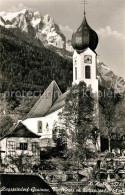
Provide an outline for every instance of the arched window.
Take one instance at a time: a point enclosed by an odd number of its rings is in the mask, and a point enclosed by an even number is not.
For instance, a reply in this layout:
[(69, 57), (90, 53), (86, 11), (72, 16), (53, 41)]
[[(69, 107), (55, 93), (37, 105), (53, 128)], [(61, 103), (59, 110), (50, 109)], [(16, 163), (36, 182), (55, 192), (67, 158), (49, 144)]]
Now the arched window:
[(42, 125), (42, 121), (38, 121), (38, 133), (42, 133), (42, 127), (43, 129)]
[(91, 68), (88, 64), (86, 67), (85, 65), (85, 77), (86, 79), (90, 79), (91, 77)]
[(77, 67), (75, 67), (75, 80), (77, 80)]

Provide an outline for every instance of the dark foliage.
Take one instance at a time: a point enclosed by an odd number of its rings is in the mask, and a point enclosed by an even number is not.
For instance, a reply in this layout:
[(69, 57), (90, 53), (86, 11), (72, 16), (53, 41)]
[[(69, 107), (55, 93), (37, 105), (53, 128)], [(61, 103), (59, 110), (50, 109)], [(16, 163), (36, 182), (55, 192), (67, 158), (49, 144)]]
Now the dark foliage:
[(87, 87), (85, 83), (81, 82), (77, 85), (73, 85), (66, 97), (64, 109), (62, 111), (59, 115), (62, 122), (62, 129), (63, 127), (66, 135), (67, 142), (67, 146), (68, 145), (66, 154), (68, 157), (72, 154), (71, 158), (76, 158), (81, 160), (81, 162), (84, 158), (88, 158), (90, 157), (86, 155), (90, 149), (86, 150), (87, 146), (87, 140), (92, 138), (91, 137), (92, 133), (91, 132), (93, 128), (93, 123), (94, 119), (93, 115), (94, 109), (95, 100), (92, 93), (91, 88)]
[(55, 79), (58, 83), (62, 91), (66, 90), (67, 86), (71, 85), (72, 77), (72, 61), (65, 59), (59, 55), (52, 51), (43, 47), (43, 45), (40, 45), (39, 40), (34, 40), (29, 37), (27, 37), (25, 33), (18, 32), (16, 33), (9, 29), (4, 29), (6, 28), (1, 27), (1, 31), (0, 50), (1, 53), (0, 58), (1, 63), (0, 66), (0, 92), (3, 93), (6, 91), (13, 92), (12, 96), (14, 96), (18, 91), (22, 94), (23, 91), (32, 91), (30, 92), (38, 91), (38, 96), (40, 91), (44, 91), (53, 79), (53, 74)]
[[(111, 151), (111, 141), (115, 136), (118, 139), (117, 127), (116, 116), (117, 112), (116, 111), (116, 107), (123, 99), (123, 98), (120, 94), (116, 93), (115, 92), (113, 88), (105, 88), (104, 86), (100, 85), (99, 87), (101, 94), (99, 100), (99, 102), (101, 110), (100, 110), (103, 116), (103, 126), (101, 126), (101, 134), (106, 138), (108, 138), (109, 146), (109, 151)], [(121, 135), (123, 137), (124, 134), (120, 132), (119, 131), (119, 135)]]
[(12, 127), (13, 123), (12, 119), (8, 116), (4, 117), (1, 121), (0, 126), (0, 137), (4, 136), (8, 131), (8, 129), (10, 129)]

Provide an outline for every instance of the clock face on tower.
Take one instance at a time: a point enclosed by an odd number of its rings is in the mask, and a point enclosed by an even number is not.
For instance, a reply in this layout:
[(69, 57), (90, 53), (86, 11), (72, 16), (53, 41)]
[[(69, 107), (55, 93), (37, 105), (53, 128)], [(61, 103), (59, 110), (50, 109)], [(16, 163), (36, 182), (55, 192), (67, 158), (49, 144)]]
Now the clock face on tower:
[(92, 56), (90, 55), (85, 55), (84, 58), (84, 63), (91, 64), (92, 62)]

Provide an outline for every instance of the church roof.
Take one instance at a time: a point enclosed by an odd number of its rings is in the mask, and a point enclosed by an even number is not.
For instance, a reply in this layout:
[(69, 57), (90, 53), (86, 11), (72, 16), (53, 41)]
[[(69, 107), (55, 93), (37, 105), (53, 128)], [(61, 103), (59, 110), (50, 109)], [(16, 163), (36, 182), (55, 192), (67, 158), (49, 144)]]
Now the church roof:
[(20, 122), (20, 123), (15, 126), (12, 127), (8, 133), (7, 131), (7, 135), (6, 133), (2, 138), (2, 139), (6, 137), (17, 137), (32, 138), (39, 138), (40, 136), (34, 133), (28, 129), (25, 125)]
[(58, 98), (61, 94), (62, 96), (62, 94), (56, 82), (54, 81), (52, 81), (41, 97), (39, 99), (33, 107), (28, 114), (26, 118), (31, 118), (42, 117), (47, 113)]
[(55, 103), (53, 105), (50, 109), (46, 114), (47, 115), (48, 115), (62, 108), (65, 104), (66, 94), (67, 96), (68, 91), (59, 96)]

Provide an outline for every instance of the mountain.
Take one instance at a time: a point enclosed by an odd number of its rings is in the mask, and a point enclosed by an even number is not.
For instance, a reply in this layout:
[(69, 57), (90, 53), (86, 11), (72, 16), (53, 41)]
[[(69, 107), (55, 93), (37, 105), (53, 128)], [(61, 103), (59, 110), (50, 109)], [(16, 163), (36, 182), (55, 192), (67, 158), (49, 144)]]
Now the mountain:
[(105, 87), (110, 87), (114, 88), (117, 93), (124, 93), (125, 91), (125, 80), (121, 77), (118, 76), (113, 73), (114, 72), (109, 69), (111, 68), (109, 68), (102, 62), (98, 62), (97, 65), (97, 73), (99, 77), (100, 75), (100, 79), (102, 83)]
[(62, 33), (59, 28), (59, 27), (55, 22), (53, 18), (48, 15), (42, 16), (38, 11), (23, 9), (25, 10), (23, 10), (16, 12), (6, 12), (4, 11), (0, 12), (0, 25), (6, 28), (20, 29), (22, 31), (27, 33), (34, 38), (38, 38), (43, 44), (47, 45), (51, 45), (58, 48), (64, 49), (71, 50), (70, 43), (68, 48), (68, 42), (66, 42), (66, 38)]

